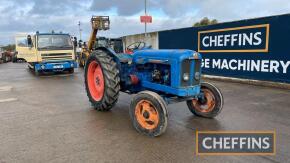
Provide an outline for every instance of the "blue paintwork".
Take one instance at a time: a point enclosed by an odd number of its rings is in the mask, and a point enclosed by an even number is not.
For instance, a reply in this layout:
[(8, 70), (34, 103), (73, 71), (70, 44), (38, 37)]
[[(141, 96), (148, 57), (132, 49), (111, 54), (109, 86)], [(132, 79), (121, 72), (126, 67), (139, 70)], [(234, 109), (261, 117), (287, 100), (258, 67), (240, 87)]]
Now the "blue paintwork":
[(164, 85), (153, 83), (149, 81), (142, 81), (142, 86), (145, 88), (152, 90), (163, 92), (174, 95), (178, 96), (187, 97), (193, 97), (199, 94), (200, 90), (200, 85), (195, 85), (197, 86), (182, 88), (184, 87), (176, 88)]
[[(144, 60), (153, 59), (165, 59), (169, 60), (174, 59), (180, 61), (181, 61), (190, 57), (193, 57), (193, 55), (195, 52), (196, 51), (188, 50), (140, 50), (136, 52), (135, 52), (133, 56), (134, 60), (138, 59), (139, 58), (144, 58)], [(201, 55), (199, 54), (198, 53), (199, 57), (197, 58), (201, 59)]]
[[(190, 50), (155, 50), (150, 49), (146, 50), (139, 50), (132, 54), (116, 54), (112, 53), (115, 58), (114, 60), (117, 61), (120, 70), (121, 86), (121, 91), (132, 93), (137, 93), (144, 90), (149, 90), (157, 92), (161, 95), (166, 99), (173, 96), (177, 96), (180, 98), (197, 97), (200, 93), (200, 82), (196, 85), (192, 86), (184, 87), (181, 86), (181, 67), (182, 61), (186, 59), (194, 60), (201, 60), (202, 58), (200, 54), (194, 51)], [(155, 69), (161, 70), (163, 72), (167, 72), (171, 75), (164, 78), (166, 84), (162, 84), (152, 81), (152, 71)], [(136, 75), (139, 80), (139, 85), (132, 85), (130, 80), (129, 75)], [(190, 77), (192, 81), (194, 77), (193, 75), (194, 70), (195, 62), (190, 65)], [(194, 54), (198, 55), (194, 59)], [(141, 68), (144, 67), (144, 69)]]
[[(67, 69), (72, 68), (77, 68), (77, 63), (74, 61), (61, 61), (59, 62), (52, 62), (36, 63), (34, 66), (36, 71), (64, 71)], [(62, 68), (54, 68), (54, 66), (62, 66)], [(42, 65), (44, 65), (44, 69), (42, 69)], [(72, 65), (73, 63), (73, 67)]]

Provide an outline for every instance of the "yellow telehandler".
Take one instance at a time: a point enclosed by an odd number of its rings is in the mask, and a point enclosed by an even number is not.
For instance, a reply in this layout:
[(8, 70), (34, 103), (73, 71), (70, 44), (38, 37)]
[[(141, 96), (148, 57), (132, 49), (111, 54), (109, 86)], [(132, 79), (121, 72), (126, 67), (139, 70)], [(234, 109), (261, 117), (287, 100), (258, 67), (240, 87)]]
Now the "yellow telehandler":
[(79, 55), (79, 65), (80, 67), (84, 67), (87, 59), (88, 59), (88, 57), (94, 48), (94, 46), (96, 42), (97, 36), (97, 32), (100, 30), (109, 30), (110, 28), (110, 23), (109, 16), (92, 16), (91, 20), (91, 24), (92, 30), (90, 36), (90, 37), (87, 43), (84, 42), (82, 45), (80, 54)]

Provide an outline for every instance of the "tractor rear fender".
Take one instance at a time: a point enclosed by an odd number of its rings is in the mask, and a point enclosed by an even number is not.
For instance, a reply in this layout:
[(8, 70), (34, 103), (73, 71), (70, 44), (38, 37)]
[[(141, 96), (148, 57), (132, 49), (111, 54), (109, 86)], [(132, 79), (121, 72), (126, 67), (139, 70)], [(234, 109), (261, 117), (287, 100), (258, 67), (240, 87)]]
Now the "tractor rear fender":
[(114, 50), (113, 50), (110, 48), (103, 47), (99, 47), (94, 50), (100, 50), (104, 51), (113, 58), (116, 63), (119, 63), (120, 62), (118, 57), (117, 56), (117, 55)]

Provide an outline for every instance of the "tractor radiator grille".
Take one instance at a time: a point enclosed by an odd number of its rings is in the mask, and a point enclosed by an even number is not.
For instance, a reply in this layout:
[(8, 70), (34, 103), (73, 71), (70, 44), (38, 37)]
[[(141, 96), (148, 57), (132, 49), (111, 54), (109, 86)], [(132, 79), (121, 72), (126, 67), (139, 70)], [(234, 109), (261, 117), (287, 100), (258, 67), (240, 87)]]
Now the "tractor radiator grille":
[[(195, 85), (200, 84), (201, 74), (201, 60), (194, 60), (195, 62), (195, 66), (194, 70), (193, 79), (192, 85)], [(195, 78), (195, 74), (197, 71), (199, 75), (198, 79)]]
[(41, 54), (42, 61), (47, 62), (59, 61), (68, 60), (73, 60), (73, 57), (71, 53), (55, 53), (53, 54)]
[[(181, 71), (181, 78), (180, 76), (181, 82), (180, 80), (182, 88), (183, 87), (194, 86), (199, 84), (200, 82), (200, 78), (196, 79), (195, 76), (196, 72), (200, 72), (201, 66), (201, 60), (193, 60), (187, 59), (182, 62)], [(184, 74), (188, 74), (189, 76), (189, 80), (187, 81), (183, 80)]]

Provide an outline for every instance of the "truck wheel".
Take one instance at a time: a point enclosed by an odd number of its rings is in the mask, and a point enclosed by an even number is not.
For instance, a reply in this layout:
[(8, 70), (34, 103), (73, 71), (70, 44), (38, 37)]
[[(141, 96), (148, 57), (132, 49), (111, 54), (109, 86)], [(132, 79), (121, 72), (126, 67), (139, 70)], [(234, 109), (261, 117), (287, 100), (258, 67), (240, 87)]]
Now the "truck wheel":
[(209, 83), (201, 83), (201, 91), (204, 95), (204, 99), (202, 99), (200, 98), (187, 101), (187, 104), (189, 109), (194, 115), (207, 118), (213, 118), (217, 116), (221, 111), (223, 107), (223, 97), (221, 92), (218, 88), (213, 85)]
[(12, 58), (12, 62), (15, 63), (17, 63), (17, 56), (13, 56)]
[(167, 106), (163, 98), (156, 93), (149, 91), (144, 91), (139, 93), (132, 99), (129, 111), (130, 117), (133, 123), (134, 128), (139, 132), (148, 136), (154, 137), (159, 136), (163, 133), (164, 133), (167, 127), (168, 119)]
[(40, 76), (42, 73), (39, 69), (39, 71), (35, 69), (34, 72), (36, 76)]
[(68, 71), (68, 73), (73, 74), (74, 72), (74, 68), (69, 68)]
[(101, 111), (109, 111), (116, 103), (118, 99), (120, 87), (120, 82), (119, 71), (117, 65), (114, 61), (110, 55), (103, 51), (99, 50), (93, 52), (89, 57), (86, 63), (85, 70), (85, 85), (87, 93), (89, 100), (92, 104), (95, 109)]

